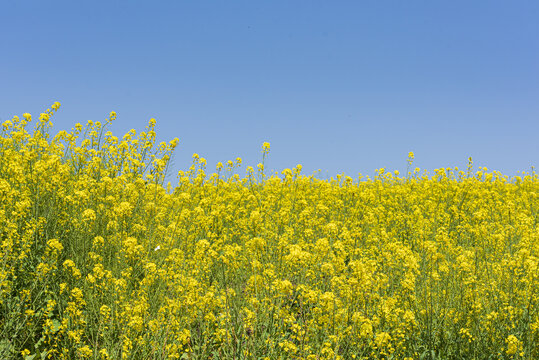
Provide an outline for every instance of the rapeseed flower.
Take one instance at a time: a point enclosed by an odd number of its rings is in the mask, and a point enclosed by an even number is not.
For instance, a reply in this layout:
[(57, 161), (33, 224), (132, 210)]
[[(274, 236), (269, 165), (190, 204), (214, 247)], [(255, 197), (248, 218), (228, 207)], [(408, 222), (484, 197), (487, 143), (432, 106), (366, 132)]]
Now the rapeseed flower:
[[(180, 140), (156, 143), (155, 118), (140, 132), (131, 129), (125, 136), (115, 136), (106, 129), (118, 116), (112, 111), (105, 121), (90, 121), (48, 138), (59, 102), (41, 114), (33, 132), (27, 129), (32, 115), (28, 114), (3, 122), (0, 137), (0, 240), (3, 266), (0, 270), (0, 325), (4, 333), (15, 334), (5, 357), (38, 356), (46, 350), (51, 358), (141, 359), (208, 358), (387, 359), (449, 354), (457, 358), (487, 359), (490, 354), (513, 358), (538, 358), (539, 320), (539, 233), (536, 226), (539, 179), (534, 171), (510, 177), (483, 167), (475, 169), (470, 158), (467, 169), (439, 168), (432, 174), (417, 168), (402, 175), (381, 167), (372, 177), (338, 175), (328, 180), (302, 174), (302, 165), (267, 175), (264, 162), (271, 146), (263, 142), (260, 166), (246, 168), (245, 175), (237, 174), (242, 158), (216, 164), (216, 173), (207, 173), (206, 160), (195, 153), (190, 168), (179, 171), (176, 186), (163, 184), (172, 154)], [(408, 155), (409, 171), (415, 156), (411, 151)]]

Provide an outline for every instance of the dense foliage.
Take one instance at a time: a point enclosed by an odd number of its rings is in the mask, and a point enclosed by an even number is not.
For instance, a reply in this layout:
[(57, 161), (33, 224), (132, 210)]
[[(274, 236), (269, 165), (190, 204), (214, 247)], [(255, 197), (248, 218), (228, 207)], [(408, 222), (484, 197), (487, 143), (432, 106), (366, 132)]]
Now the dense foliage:
[[(265, 174), (263, 164), (241, 176), (236, 173), (242, 159), (218, 165), (215, 173), (206, 175), (206, 161), (195, 154), (189, 171), (179, 172), (177, 186), (163, 186), (167, 165), (178, 139), (157, 145), (153, 118), (143, 132), (130, 131), (121, 140), (103, 129), (117, 116), (113, 113), (105, 123), (90, 122), (52, 136), (50, 118), (60, 105), (55, 103), (29, 132), (30, 114), (4, 122), (0, 138), (0, 244), (2, 249), (0, 275), (0, 359), (353, 359), (539, 359), (539, 201), (539, 177), (533, 172), (510, 178), (483, 168), (473, 172), (471, 161), (467, 170), (439, 169), (432, 175), (411, 168), (414, 154), (409, 155), (410, 171), (403, 177), (380, 169), (374, 178), (354, 179), (342, 175), (328, 181), (301, 174), (301, 166), (271, 175)], [(262, 149), (264, 159), (270, 148), (266, 142)]]

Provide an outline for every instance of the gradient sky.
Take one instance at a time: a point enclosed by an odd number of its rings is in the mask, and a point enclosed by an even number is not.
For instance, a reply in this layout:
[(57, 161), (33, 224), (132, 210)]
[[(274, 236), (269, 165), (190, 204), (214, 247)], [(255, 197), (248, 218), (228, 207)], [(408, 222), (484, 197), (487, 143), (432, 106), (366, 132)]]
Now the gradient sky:
[(119, 137), (132, 128), (142, 130), (150, 118), (157, 118), (158, 140), (180, 139), (172, 168), (172, 182), (178, 170), (187, 169), (195, 152), (208, 159), (209, 170), (219, 161), (243, 157), (245, 167), (261, 161), (261, 145), (265, 140), (272, 144), (266, 168), (278, 171), (301, 163), (306, 175), (320, 169), (322, 179), (343, 172), (355, 178), (359, 172), (372, 176), (377, 168), (405, 170), (408, 151), (415, 152), (414, 166), (431, 170), (440, 167), (465, 167), (470, 155), (475, 164), (512, 175), (539, 164), (539, 2), (535, 1), (149, 1), (49, 1), (2, 0), (0, 7), (0, 116), (1, 122), (28, 111), (36, 117), (56, 100), (63, 104), (53, 119), (55, 130), (69, 129), (77, 122), (104, 120), (111, 110), (119, 115), (111, 130)]

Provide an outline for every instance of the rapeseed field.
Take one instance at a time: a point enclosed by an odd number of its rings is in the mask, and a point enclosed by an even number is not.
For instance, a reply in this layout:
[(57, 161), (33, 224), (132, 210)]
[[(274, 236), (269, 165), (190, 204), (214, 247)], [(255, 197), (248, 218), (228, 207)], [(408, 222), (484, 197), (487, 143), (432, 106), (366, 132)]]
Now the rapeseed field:
[[(30, 113), (2, 123), (0, 142), (0, 359), (506, 359), (539, 359), (539, 176), (533, 171), (512, 177), (483, 168), (474, 169), (471, 158), (467, 169), (441, 168), (430, 174), (413, 167), (413, 152), (408, 155), (409, 170), (404, 175), (379, 169), (373, 178), (356, 178), (340, 175), (327, 181), (301, 174), (301, 166), (266, 175), (263, 163), (241, 170), (241, 158), (218, 164), (216, 171), (207, 171), (206, 160), (194, 154), (192, 167), (178, 173), (177, 186), (164, 185), (168, 164), (178, 140), (157, 144), (153, 118), (143, 132), (132, 130), (119, 139), (106, 128), (117, 117), (113, 111), (105, 122), (91, 122), (53, 135), (51, 118), (61, 104), (55, 103), (33, 123)], [(261, 157), (264, 161), (271, 147), (264, 142)]]

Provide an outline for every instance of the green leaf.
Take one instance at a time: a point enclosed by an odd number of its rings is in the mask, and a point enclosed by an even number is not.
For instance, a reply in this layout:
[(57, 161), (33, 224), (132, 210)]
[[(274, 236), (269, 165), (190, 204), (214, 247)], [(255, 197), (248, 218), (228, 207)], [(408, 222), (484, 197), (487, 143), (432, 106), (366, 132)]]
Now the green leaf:
[(3, 355), (1, 356), (8, 354), (13, 350), (13, 346), (11, 342), (10, 341), (6, 339), (2, 339), (1, 341), (0, 339), (0, 355)]
[(61, 324), (57, 319), (53, 319), (52, 322), (53, 323), (53, 327), (52, 332), (55, 333), (60, 329), (61, 325)]
[(37, 351), (39, 347), (45, 340), (45, 338), (43, 335), (34, 346), (34, 347)]

